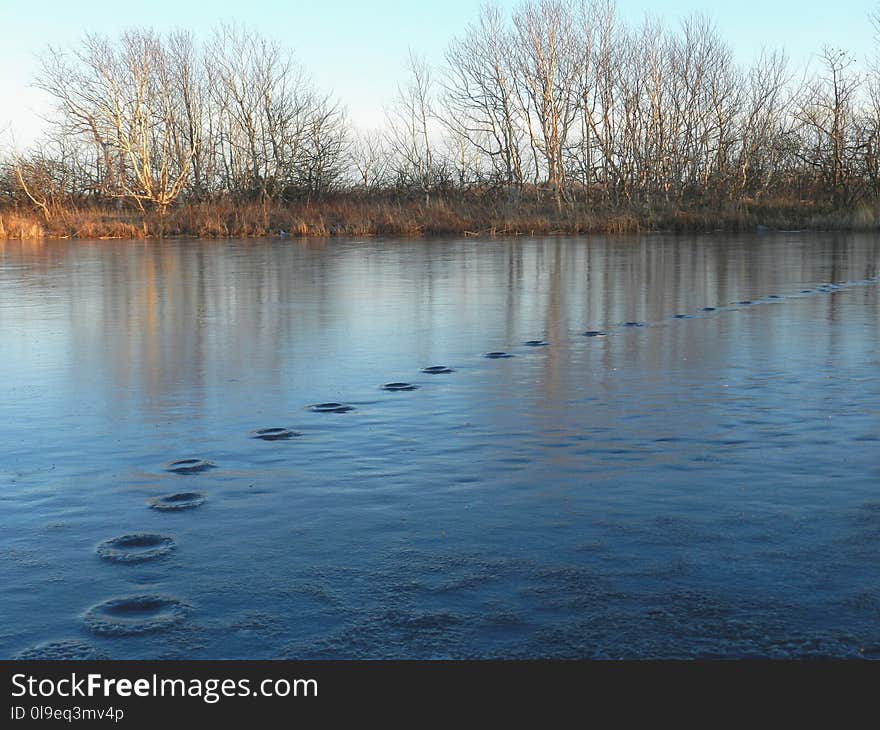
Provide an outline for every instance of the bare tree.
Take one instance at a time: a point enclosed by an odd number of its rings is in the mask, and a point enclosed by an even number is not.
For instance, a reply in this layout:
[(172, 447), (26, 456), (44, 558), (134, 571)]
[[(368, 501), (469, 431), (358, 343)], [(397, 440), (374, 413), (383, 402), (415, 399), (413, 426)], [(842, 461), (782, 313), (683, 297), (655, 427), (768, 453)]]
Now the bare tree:
[(227, 191), (249, 194), (264, 200), (281, 198), (292, 191), (302, 190), (310, 194), (327, 190), (339, 179), (349, 141), (344, 111), (338, 103), (316, 91), (303, 70), (282, 46), (240, 26), (226, 25), (217, 29), (208, 49), (212, 81), (211, 124), (212, 152), (218, 158), (214, 165)]
[(410, 51), (408, 59), (409, 78), (407, 83), (399, 88), (396, 102), (386, 113), (388, 128), (386, 136), (386, 143), (393, 157), (394, 171), (400, 185), (420, 189), (425, 197), (426, 206), (430, 201), (430, 193), (436, 182), (438, 171), (435, 167), (434, 148), (431, 131), (432, 122), (436, 119), (434, 104), (431, 71), (426, 61)]
[(758, 190), (769, 186), (781, 148), (781, 140), (787, 133), (788, 126), (786, 122), (792, 94), (785, 92), (790, 79), (788, 72), (788, 59), (783, 52), (763, 52), (748, 72), (745, 83), (745, 104), (741, 125), (739, 155), (736, 162), (737, 176), (731, 188), (741, 195), (754, 195)]
[(36, 84), (55, 98), (62, 115), (58, 123), (66, 130), (89, 139), (102, 153), (105, 176), (102, 190), (105, 194), (130, 200), (144, 213), (153, 208), (162, 216), (181, 192), (189, 176), (194, 150), (185, 143), (180, 87), (176, 80), (181, 59), (172, 60), (167, 41), (152, 31), (129, 31), (122, 34), (117, 43), (98, 35), (87, 35), (72, 55), (51, 49), (44, 57)]
[(453, 40), (446, 53), (447, 68), (443, 80), (443, 108), (442, 120), (458, 144), (472, 147), (487, 159), (494, 174), (503, 180), (509, 191), (522, 186), (523, 178), (521, 159), (522, 130), (517, 110), (513, 61), (512, 42), (499, 7), (491, 5), (483, 5), (477, 24), (470, 26), (461, 38)]
[(514, 13), (513, 20), (517, 41), (517, 64), (522, 111), (530, 117), (534, 117), (539, 134), (530, 133), (533, 145), (543, 155), (547, 184), (553, 189), (557, 204), (560, 209), (566, 180), (564, 154), (577, 113), (578, 107), (576, 79), (580, 71), (570, 6), (562, 0), (529, 0)]
[(191, 32), (177, 31), (170, 34), (167, 40), (167, 52), (174, 100), (179, 106), (176, 113), (179, 120), (181, 144), (181, 154), (190, 160), (191, 179), (190, 190), (193, 197), (200, 198), (206, 194), (210, 186), (210, 151), (203, 143), (208, 112), (208, 80), (204, 60)]
[(387, 184), (388, 158), (384, 137), (380, 131), (365, 131), (357, 135), (350, 151), (355, 181), (355, 184), (365, 190), (372, 188), (378, 188)]
[(344, 166), (347, 160), (351, 143), (346, 118), (339, 105), (328, 98), (316, 99), (314, 108), (310, 110), (305, 126), (300, 152), (296, 159), (295, 169), (297, 176), (294, 182), (297, 187), (306, 190), (309, 195), (319, 195), (330, 191), (339, 184), (345, 173)]
[(850, 177), (850, 165), (858, 146), (854, 129), (855, 115), (854, 103), (861, 81), (858, 75), (851, 72), (854, 61), (848, 53), (842, 50), (826, 46), (821, 52), (820, 59), (822, 69), (808, 86), (796, 112), (803, 136), (803, 148), (799, 155), (802, 161), (819, 173), (828, 187), (835, 202), (851, 201), (848, 195), (853, 192)]

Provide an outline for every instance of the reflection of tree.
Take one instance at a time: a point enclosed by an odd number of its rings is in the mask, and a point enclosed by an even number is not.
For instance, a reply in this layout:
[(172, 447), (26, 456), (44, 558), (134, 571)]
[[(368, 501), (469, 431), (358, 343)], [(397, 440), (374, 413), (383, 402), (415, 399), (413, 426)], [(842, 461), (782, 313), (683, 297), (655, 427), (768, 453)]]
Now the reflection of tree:
[[(515, 349), (523, 340), (544, 337), (552, 346), (532, 352), (543, 371), (534, 397), (562, 400), (573, 379), (607, 375), (637, 362), (659, 373), (732, 358), (721, 329), (746, 327), (753, 318), (741, 313), (712, 318), (699, 326), (680, 326), (668, 321), (672, 314), (798, 288), (802, 282), (837, 281), (875, 275), (879, 243), (861, 235), (814, 236), (787, 247), (776, 241), (667, 237), (619, 239), (512, 241), (486, 248), (462, 242), (345, 246), (258, 242), (81, 243), (70, 247), (36, 241), (0, 243), (4, 287), (0, 320), (4, 332), (16, 331), (18, 316), (10, 304), (17, 296), (35, 298), (52, 291), (51, 307), (42, 313), (65, 312), (72, 377), (89, 383), (100, 374), (113, 398), (144, 399), (143, 407), (156, 412), (183, 402), (196, 406), (208, 391), (270, 383), (281, 391), (302, 389), (315, 373), (331, 377), (342, 368), (379, 381), (385, 376), (357, 363), (383, 363), (389, 342), (419, 365), (443, 363), (449, 356), (476, 357), (489, 349)], [(664, 328), (586, 342), (578, 332), (629, 320), (667, 321)], [(846, 294), (815, 300), (829, 319), (837, 319)], [(519, 368), (500, 366), (499, 377), (518, 377)]]

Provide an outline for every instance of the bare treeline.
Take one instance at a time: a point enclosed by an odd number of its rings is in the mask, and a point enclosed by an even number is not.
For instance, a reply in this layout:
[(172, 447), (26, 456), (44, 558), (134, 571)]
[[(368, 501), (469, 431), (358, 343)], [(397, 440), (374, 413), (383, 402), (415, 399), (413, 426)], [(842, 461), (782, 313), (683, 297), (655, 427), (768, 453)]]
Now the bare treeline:
[(189, 200), (228, 195), (242, 198), (277, 199), (296, 194), (321, 194), (338, 185), (347, 165), (348, 131), (343, 108), (329, 96), (317, 91), (287, 50), (255, 33), (236, 26), (220, 26), (207, 43), (199, 44), (188, 31), (163, 35), (147, 30), (131, 30), (114, 39), (88, 34), (74, 51), (48, 50), (35, 84), (52, 96), (58, 107), (52, 137), (40, 150), (20, 157), (13, 166), (20, 188), (48, 214), (52, 203), (70, 194), (127, 200), (142, 211), (155, 210), (161, 215), (182, 196)]
[(46, 51), (36, 83), (57, 102), (53, 130), (41, 148), (17, 156), (6, 167), (3, 195), (27, 201), (48, 220), (54, 208), (71, 199), (121, 200), (143, 212), (163, 216), (171, 205), (219, 199), (280, 202), (367, 191), (426, 201), (468, 193), (491, 199), (508, 211), (526, 199), (550, 201), (559, 214), (577, 206), (638, 209), (683, 204), (718, 206), (745, 200), (780, 198), (843, 208), (880, 197), (880, 69), (870, 63), (859, 67), (842, 49), (821, 48), (808, 74), (794, 69), (782, 52), (768, 51), (744, 68), (708, 18), (694, 14), (672, 29), (654, 18), (635, 26), (621, 21), (612, 0), (527, 0), (509, 14), (490, 4), (448, 47), (443, 65), (434, 69), (413, 53), (396, 100), (388, 108), (384, 130), (354, 131), (339, 101), (316, 88), (286, 48), (247, 29), (227, 25), (217, 28), (206, 42), (190, 33), (133, 30), (114, 38), (88, 34), (74, 49)]
[(495, 7), (484, 6), (478, 21), (450, 45), (439, 96), (442, 120), (451, 134), (477, 153), (471, 176), (519, 190), (528, 185), (549, 187), (558, 201), (604, 200), (613, 204), (663, 202), (694, 198), (712, 202), (779, 193), (829, 197), (839, 204), (854, 204), (861, 196), (877, 196), (877, 142), (880, 123), (877, 68), (859, 74), (845, 51), (823, 48), (813, 77), (799, 83), (782, 52), (766, 52), (748, 68), (740, 67), (708, 17), (693, 15), (671, 30), (652, 18), (633, 28), (618, 20), (612, 0), (533, 0), (520, 6), (508, 19)]

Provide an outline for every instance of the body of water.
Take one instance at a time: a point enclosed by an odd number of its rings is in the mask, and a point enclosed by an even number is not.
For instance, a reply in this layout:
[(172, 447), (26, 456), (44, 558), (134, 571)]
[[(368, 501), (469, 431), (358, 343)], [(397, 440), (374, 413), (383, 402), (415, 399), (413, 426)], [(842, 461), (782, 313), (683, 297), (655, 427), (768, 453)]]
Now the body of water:
[(776, 235), (515, 240), (0, 243), (0, 656), (107, 656), (113, 658), (571, 658), (880, 656), (880, 237), (792, 233)]

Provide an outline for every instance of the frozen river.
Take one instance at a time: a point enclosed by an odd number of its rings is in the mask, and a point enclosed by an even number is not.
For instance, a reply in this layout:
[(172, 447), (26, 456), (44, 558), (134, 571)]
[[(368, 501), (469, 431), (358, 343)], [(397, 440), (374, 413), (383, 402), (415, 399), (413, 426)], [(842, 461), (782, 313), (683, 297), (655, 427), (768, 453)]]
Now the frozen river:
[(833, 657), (880, 656), (880, 237), (792, 233), (771, 235), (518, 240), (125, 242), (0, 242), (0, 656), (107, 656), (112, 658)]

